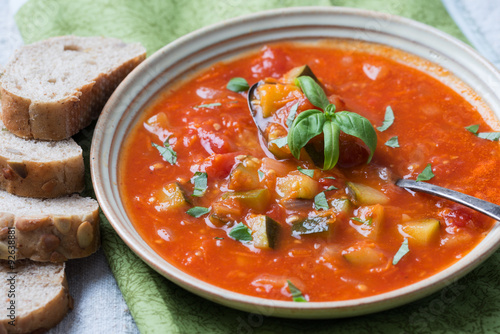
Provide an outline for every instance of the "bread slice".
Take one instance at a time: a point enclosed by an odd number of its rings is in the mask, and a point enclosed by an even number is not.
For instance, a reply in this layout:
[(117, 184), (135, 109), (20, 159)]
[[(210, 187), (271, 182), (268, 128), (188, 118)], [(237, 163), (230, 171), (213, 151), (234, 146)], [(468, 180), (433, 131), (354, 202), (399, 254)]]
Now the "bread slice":
[(80, 192), (84, 189), (84, 174), (85, 170), (81, 147), (71, 138), (60, 141), (45, 141), (29, 140), (17, 137), (8, 131), (0, 120), (0, 189), (19, 196), (43, 198), (53, 198)]
[(0, 80), (0, 93), (3, 106), (2, 119), (8, 130), (19, 137), (46, 140), (61, 140), (70, 137), (88, 125), (97, 117), (110, 95), (127, 74), (146, 58), (145, 49), (139, 44), (127, 44), (114, 38), (94, 37), (60, 36), (25, 46), (16, 51), (5, 68), (4, 73)]
[(37, 261), (61, 262), (68, 259), (86, 257), (93, 253), (98, 249), (100, 242), (98, 204), (94, 199), (81, 197), (77, 195), (52, 199), (35, 199), (15, 196), (4, 191), (0, 191), (0, 259), (11, 259), (14, 255), (16, 260), (25, 258)]
[(2, 311), (0, 315), (0, 333), (30, 333), (36, 330), (41, 332), (54, 326), (62, 320), (74, 303), (68, 292), (68, 286), (65, 274), (65, 263), (37, 263), (26, 260), (15, 262), (12, 268), (7, 261), (0, 261), (0, 280), (2, 284), (2, 298), (0, 298), (0, 307)]

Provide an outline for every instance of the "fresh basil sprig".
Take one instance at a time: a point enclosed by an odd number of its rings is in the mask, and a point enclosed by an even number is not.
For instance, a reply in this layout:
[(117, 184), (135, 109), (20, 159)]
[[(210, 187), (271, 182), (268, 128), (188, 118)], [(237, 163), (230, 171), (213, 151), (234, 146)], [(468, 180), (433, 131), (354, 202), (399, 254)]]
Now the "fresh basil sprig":
[(314, 137), (322, 133), (324, 134), (324, 161), (323, 170), (329, 170), (335, 166), (339, 157), (339, 141), (340, 131), (359, 138), (368, 146), (370, 153), (367, 163), (371, 162), (377, 143), (377, 136), (375, 130), (370, 122), (362, 116), (352, 112), (344, 111), (336, 112), (336, 106), (330, 103), (325, 93), (319, 84), (315, 80), (308, 76), (302, 76), (296, 79), (296, 83), (301, 89), (311, 103), (322, 110), (311, 109), (304, 111), (297, 116), (290, 127), (287, 139), (290, 150), (294, 157), (300, 159), (300, 150)]

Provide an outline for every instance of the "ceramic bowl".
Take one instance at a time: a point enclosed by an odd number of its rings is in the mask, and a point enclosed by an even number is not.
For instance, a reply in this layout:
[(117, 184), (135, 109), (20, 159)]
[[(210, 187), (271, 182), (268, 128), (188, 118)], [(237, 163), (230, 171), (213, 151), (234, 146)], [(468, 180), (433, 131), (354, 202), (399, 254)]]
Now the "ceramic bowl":
[(128, 246), (152, 268), (181, 287), (210, 300), (227, 306), (259, 314), (297, 318), (329, 318), (353, 316), (384, 310), (410, 302), (434, 292), (475, 268), (498, 248), (500, 243), (500, 222), (496, 224), (483, 241), (461, 260), (438, 274), (401, 289), (365, 298), (344, 301), (300, 303), (264, 299), (240, 294), (219, 288), (192, 277), (170, 264), (153, 251), (137, 233), (123, 206), (117, 178), (118, 163), (124, 139), (137, 122), (145, 107), (170, 83), (214, 63), (260, 47), (264, 44), (285, 40), (310, 41), (326, 38), (345, 38), (378, 43), (410, 53), (439, 66), (438, 70), (426, 69), (467, 95), (468, 88), (463, 89), (464, 83), (481, 98), (471, 100), (480, 110), (491, 110), (497, 115), (489, 115), (485, 111), (485, 118), (492, 123), (500, 113), (500, 75), (493, 66), (470, 47), (440, 31), (409, 19), (363, 10), (328, 7), (306, 7), (274, 10), (232, 19), (191, 33), (169, 44), (151, 56), (128, 76), (108, 101), (96, 126), (91, 149), (91, 166), (93, 183), (98, 201), (111, 224)]

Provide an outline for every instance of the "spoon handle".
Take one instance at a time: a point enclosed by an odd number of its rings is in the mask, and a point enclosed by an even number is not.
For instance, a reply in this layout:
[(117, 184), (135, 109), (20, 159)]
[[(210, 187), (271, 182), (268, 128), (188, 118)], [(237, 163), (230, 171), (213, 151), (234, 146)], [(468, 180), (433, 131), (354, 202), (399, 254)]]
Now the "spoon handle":
[(411, 180), (399, 179), (396, 183), (397, 186), (434, 195), (459, 203), (476, 210), (497, 220), (500, 221), (500, 206), (459, 192), (438, 186), (432, 184)]

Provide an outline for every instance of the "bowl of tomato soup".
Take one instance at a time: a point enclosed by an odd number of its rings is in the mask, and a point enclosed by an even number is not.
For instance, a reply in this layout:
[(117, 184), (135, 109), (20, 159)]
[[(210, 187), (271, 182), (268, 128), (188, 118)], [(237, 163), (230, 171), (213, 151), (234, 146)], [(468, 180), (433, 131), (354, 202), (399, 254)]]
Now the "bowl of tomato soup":
[[(500, 102), (500, 76), (493, 66), (465, 44), (433, 28), (401, 17), (355, 9), (310, 7), (273, 10), (226, 21), (186, 35), (156, 52), (128, 76), (109, 100), (97, 124), (90, 153), (93, 183), (101, 208), (118, 234), (137, 255), (162, 275), (191, 292), (230, 307), (266, 315), (299, 318), (330, 318), (352, 316), (389, 309), (431, 294), (476, 267), (499, 247), (500, 224), (466, 207), (445, 200), (399, 188), (394, 183), (400, 178), (432, 183), (500, 204), (500, 148), (498, 141)], [(250, 103), (266, 126), (259, 131), (246, 104), (250, 86), (259, 83)]]

